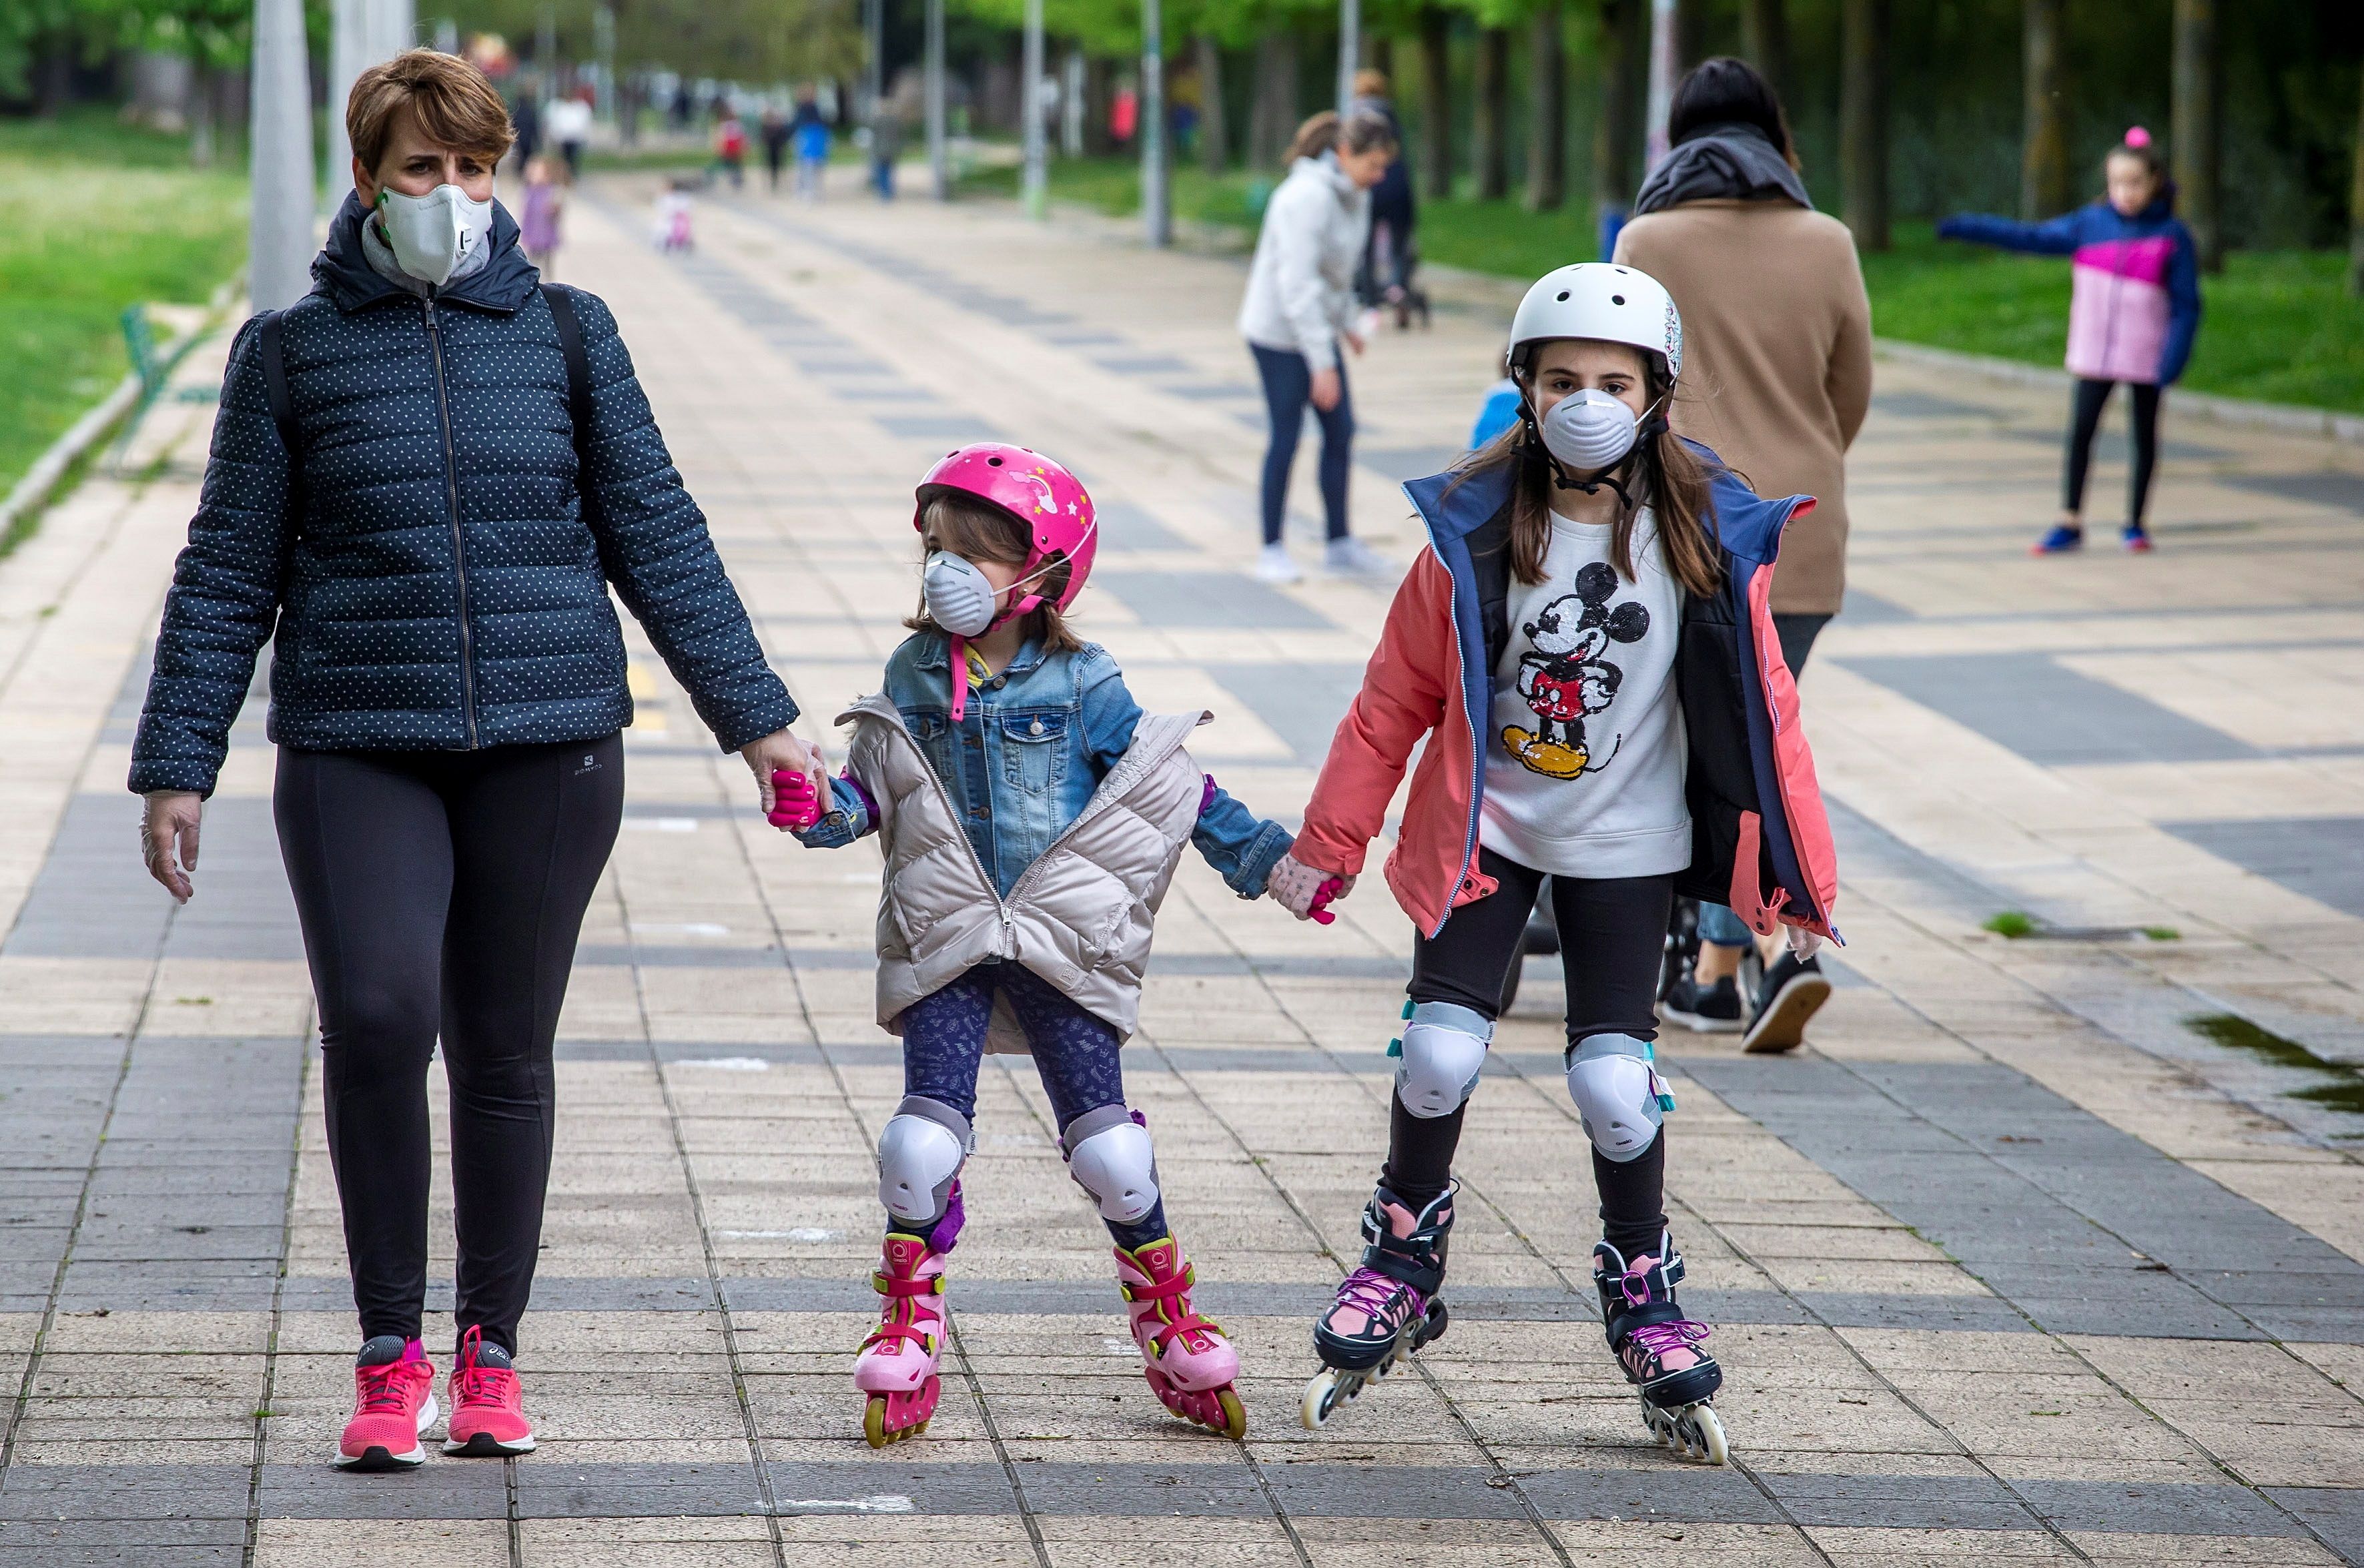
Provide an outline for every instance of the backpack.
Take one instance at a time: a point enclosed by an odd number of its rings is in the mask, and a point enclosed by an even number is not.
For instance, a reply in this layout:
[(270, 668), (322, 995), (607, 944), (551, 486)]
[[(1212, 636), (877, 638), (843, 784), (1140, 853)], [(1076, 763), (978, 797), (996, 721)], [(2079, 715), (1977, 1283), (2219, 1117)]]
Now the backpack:
[[(552, 313), (566, 372), (572, 434), (580, 473), (588, 465), (583, 443), (593, 419), (591, 373), (574, 299), (574, 290), (567, 285), (543, 282), (539, 288)], [(284, 363), (283, 310), (264, 312), (257, 322), (259, 350), (271, 415), (291, 460), (290, 490), (300, 519), (301, 461), (296, 414)]]

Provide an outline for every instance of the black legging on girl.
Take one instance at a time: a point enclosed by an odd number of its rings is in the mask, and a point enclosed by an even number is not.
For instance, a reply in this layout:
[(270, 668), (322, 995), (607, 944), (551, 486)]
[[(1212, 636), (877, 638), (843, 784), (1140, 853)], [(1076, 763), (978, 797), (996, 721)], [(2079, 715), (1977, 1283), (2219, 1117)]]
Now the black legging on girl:
[[(2068, 442), (2063, 506), (2068, 514), (2080, 515), (2092, 444), (2114, 382), (2082, 378), (2076, 382), (2072, 405), (2072, 421)], [(2141, 527), (2157, 458), (2157, 426), (2162, 388), (2152, 384), (2128, 383), (2132, 397), (2132, 462), (2127, 517), (2129, 527)]]
[(620, 737), (468, 751), (311, 752), (280, 749), (273, 810), (320, 1012), (328, 1146), (339, 1189), (362, 1336), (418, 1338), (426, 1284), (431, 1155), (427, 1073), (440, 1035), (448, 1081), (457, 1245), (455, 1329), (481, 1327), (485, 1340), (512, 1353), (537, 1262), (554, 1126), (552, 1045), (582, 919), (620, 827), (624, 784)]
[[(1616, 879), (1550, 878), (1566, 982), (1567, 1038), (1571, 1046), (1597, 1033), (1621, 1033), (1653, 1041), (1656, 1031), (1656, 996), (1672, 896), (1670, 875)], [(1413, 1002), (1448, 1001), (1494, 1019), (1510, 963), (1516, 961), (1544, 874), (1482, 848), (1478, 867), (1499, 884), (1495, 894), (1455, 909), (1435, 939), (1417, 939), (1410, 995)], [(1611, 1162), (1577, 1135), (1590, 1154), (1605, 1238), (1628, 1257), (1656, 1251), (1664, 1226), (1664, 1129), (1646, 1151), (1631, 1162)], [(1415, 1211), (1446, 1187), (1467, 1106), (1439, 1118), (1416, 1118), (1391, 1094), (1390, 1143), (1382, 1181)]]

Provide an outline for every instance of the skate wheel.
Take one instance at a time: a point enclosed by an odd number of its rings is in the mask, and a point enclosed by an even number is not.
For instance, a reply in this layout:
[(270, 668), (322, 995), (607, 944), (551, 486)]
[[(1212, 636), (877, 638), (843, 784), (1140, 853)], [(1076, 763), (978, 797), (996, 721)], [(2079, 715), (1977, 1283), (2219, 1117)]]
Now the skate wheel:
[(1179, 1418), (1236, 1440), (1243, 1437), (1246, 1428), (1245, 1410), (1230, 1385), (1205, 1391), (1188, 1391), (1152, 1367), (1143, 1371), (1154, 1393), (1169, 1411)]
[(1723, 1465), (1729, 1457), (1727, 1440), (1719, 1418), (1711, 1406), (1703, 1404), (1689, 1407), (1681, 1423), (1687, 1447), (1710, 1465)]
[(939, 1400), (941, 1384), (939, 1376), (931, 1373), (919, 1390), (909, 1393), (874, 1394), (867, 1400), (864, 1426), (866, 1441), (875, 1450), (918, 1436), (925, 1430)]
[(1340, 1386), (1340, 1374), (1336, 1370), (1326, 1368), (1310, 1380), (1300, 1404), (1300, 1423), (1306, 1429), (1316, 1430), (1321, 1428), (1333, 1412), (1342, 1396)]

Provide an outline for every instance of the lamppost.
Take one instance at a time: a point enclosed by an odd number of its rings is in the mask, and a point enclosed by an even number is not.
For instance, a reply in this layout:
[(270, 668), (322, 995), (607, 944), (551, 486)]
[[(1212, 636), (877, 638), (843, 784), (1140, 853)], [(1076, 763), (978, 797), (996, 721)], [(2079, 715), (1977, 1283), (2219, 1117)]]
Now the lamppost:
[(251, 217), (250, 298), (256, 312), (285, 307), (308, 291), (317, 182), (311, 135), (310, 96), (302, 0), (256, 0), (253, 26), (250, 126)]
[(927, 0), (925, 15), (925, 111), (930, 165), (935, 197), (940, 201), (949, 200), (952, 193), (946, 134), (946, 95), (944, 46), (944, 0)]
[(1171, 244), (1171, 205), (1168, 174), (1163, 62), (1161, 0), (1143, 0), (1143, 47), (1139, 111), (1143, 189), (1143, 209), (1146, 241), (1152, 248), (1165, 248)]
[(1340, 0), (1340, 40), (1336, 88), (1336, 107), (1342, 118), (1348, 113), (1355, 97), (1354, 83), (1360, 59), (1360, 0)]
[(1023, 29), (1021, 107), (1026, 121), (1023, 129), (1024, 161), (1022, 192), (1024, 210), (1037, 220), (1047, 216), (1047, 153), (1041, 93), (1044, 63), (1043, 0), (1026, 0)]

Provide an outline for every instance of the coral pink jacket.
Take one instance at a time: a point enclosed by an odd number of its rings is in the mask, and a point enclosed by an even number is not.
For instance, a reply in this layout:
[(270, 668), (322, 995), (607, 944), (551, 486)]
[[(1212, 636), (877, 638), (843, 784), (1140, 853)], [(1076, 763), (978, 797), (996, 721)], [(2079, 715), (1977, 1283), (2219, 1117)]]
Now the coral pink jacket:
[[(1485, 562), (1500, 559), (1511, 477), (1500, 470), (1455, 483), (1444, 473), (1404, 487), (1430, 529), (1431, 544), (1399, 588), (1358, 695), (1337, 728), (1293, 854), (1316, 869), (1359, 875), (1415, 746), (1427, 736), (1385, 878), (1422, 934), (1434, 937), (1454, 909), (1496, 891), (1477, 862), (1485, 773), (1477, 715), (1489, 711), (1493, 683), (1485, 631), (1489, 595), (1500, 616), (1500, 567), (1489, 584)], [(1781, 528), (1814, 504), (1806, 495), (1765, 502), (1727, 473), (1712, 487), (1726, 586), (1714, 595), (1686, 600), (1677, 676), (1690, 747), (1686, 795), (1693, 821), (1694, 862), (1677, 880), (1678, 892), (1729, 906), (1765, 935), (1787, 922), (1838, 940), (1830, 917), (1837, 884), (1834, 852), (1791, 677), (1774, 632), (1768, 595)]]

